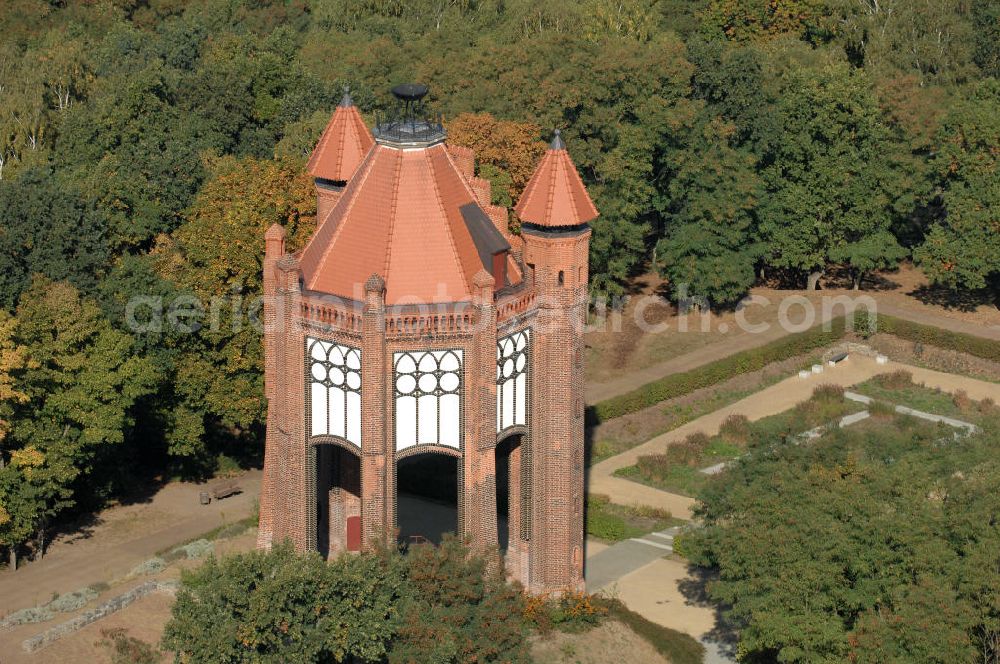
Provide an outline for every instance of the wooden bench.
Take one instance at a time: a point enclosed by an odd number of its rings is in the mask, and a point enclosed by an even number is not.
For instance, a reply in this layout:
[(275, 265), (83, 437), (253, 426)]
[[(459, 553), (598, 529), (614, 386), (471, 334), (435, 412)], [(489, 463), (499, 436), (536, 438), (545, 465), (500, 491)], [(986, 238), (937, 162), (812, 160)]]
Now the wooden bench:
[(221, 499), (242, 493), (241, 487), (234, 481), (229, 481), (213, 486), (212, 493), (213, 498), (217, 500)]

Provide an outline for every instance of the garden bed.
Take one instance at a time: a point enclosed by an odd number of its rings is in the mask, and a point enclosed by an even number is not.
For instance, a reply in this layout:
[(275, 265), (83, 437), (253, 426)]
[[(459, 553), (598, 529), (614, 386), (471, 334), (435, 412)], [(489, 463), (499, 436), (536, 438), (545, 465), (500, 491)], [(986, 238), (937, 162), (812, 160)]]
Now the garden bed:
[(759, 446), (788, 439), (820, 426), (834, 422), (847, 415), (865, 410), (863, 405), (845, 400), (842, 389), (834, 386), (818, 386), (810, 399), (787, 411), (753, 422), (740, 415), (732, 415), (724, 421), (717, 436), (708, 436), (703, 433), (692, 434), (683, 441), (670, 445), (664, 453), (639, 457), (637, 464), (620, 469), (614, 474), (666, 491), (695, 498), (704, 484), (712, 479), (714, 473), (706, 473), (705, 469), (728, 462)]

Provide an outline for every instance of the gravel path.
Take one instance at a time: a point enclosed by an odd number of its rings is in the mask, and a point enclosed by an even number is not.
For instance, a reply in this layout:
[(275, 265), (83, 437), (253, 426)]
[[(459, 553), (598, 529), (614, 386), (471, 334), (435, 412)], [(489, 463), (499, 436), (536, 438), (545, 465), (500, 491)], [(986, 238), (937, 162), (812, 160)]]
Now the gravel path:
[(97, 523), (83, 533), (55, 539), (42, 561), (27, 563), (16, 571), (0, 573), (0, 615), (49, 601), (55, 593), (71, 592), (97, 582), (124, 577), (133, 567), (166, 548), (194, 538), (221, 525), (241, 520), (251, 515), (260, 489), (260, 471), (250, 471), (236, 479), (244, 493), (204, 506), (199, 503), (199, 492), (213, 485), (182, 482), (169, 483), (154, 494), (147, 502), (110, 508), (97, 515)]
[[(601, 382), (588, 381), (585, 394), (587, 403), (592, 404), (626, 393), (668, 375), (691, 370), (727, 356), (762, 346), (782, 338), (790, 334), (776, 324), (772, 324), (764, 333), (756, 334), (733, 329), (726, 338), (672, 359), (630, 372), (612, 380)], [(874, 297), (879, 312), (908, 321), (989, 339), (1000, 341), (1000, 325), (981, 325), (936, 313), (925, 308), (902, 307), (890, 301), (890, 295), (864, 291), (859, 294)], [(851, 291), (822, 291), (823, 296), (835, 297), (842, 295), (849, 297), (859, 295)], [(804, 294), (796, 291), (787, 291), (788, 296)], [(821, 297), (814, 293), (812, 299)]]
[(731, 405), (704, 416), (593, 466), (588, 471), (588, 492), (609, 495), (613, 503), (625, 505), (636, 503), (669, 510), (675, 516), (689, 520), (695, 501), (687, 497), (669, 493), (613, 475), (620, 468), (634, 465), (640, 456), (662, 452), (669, 444), (682, 440), (691, 433), (703, 432), (711, 436), (717, 433), (722, 422), (731, 414), (741, 414), (753, 421), (788, 410), (811, 396), (814, 387), (823, 384), (834, 384), (846, 387), (865, 381), (878, 374), (902, 369), (910, 372), (915, 382), (951, 393), (960, 389), (965, 390), (972, 399), (981, 400), (988, 397), (1000, 403), (1000, 385), (975, 379), (892, 362), (880, 366), (871, 358), (855, 355), (833, 367), (829, 367), (821, 374), (804, 379), (793, 376)]

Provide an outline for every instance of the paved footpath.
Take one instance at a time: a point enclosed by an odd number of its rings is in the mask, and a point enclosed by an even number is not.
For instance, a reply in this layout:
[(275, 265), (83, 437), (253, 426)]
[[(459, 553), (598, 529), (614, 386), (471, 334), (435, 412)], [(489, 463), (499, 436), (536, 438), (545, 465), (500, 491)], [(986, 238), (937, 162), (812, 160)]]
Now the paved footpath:
[(595, 592), (612, 584), (625, 575), (643, 567), (656, 560), (673, 552), (673, 540), (680, 528), (673, 527), (662, 531), (651, 533), (640, 538), (633, 538), (619, 542), (589, 557), (586, 563), (586, 579), (588, 591)]
[(705, 648), (704, 664), (729, 664), (736, 661), (731, 654), (731, 644), (720, 643), (711, 638), (717, 620), (715, 608), (705, 601), (691, 601), (681, 590), (681, 586), (689, 580), (687, 562), (668, 557), (673, 551), (673, 540), (681, 528), (672, 528), (619, 542), (588, 557), (586, 573), (588, 592), (603, 591), (622, 600), (627, 606), (647, 619), (687, 634), (699, 640)]
[(960, 389), (964, 390), (975, 400), (990, 398), (1000, 403), (1000, 385), (967, 377), (890, 362), (881, 366), (870, 358), (853, 354), (849, 359), (833, 367), (826, 367), (822, 374), (803, 379), (795, 375), (731, 405), (704, 416), (593, 466), (588, 471), (588, 492), (609, 495), (612, 502), (625, 505), (636, 503), (668, 510), (676, 517), (690, 519), (695, 500), (687, 497), (669, 493), (626, 479), (614, 476), (614, 472), (620, 468), (634, 465), (640, 456), (661, 453), (670, 444), (682, 440), (691, 433), (703, 432), (711, 436), (717, 433), (722, 422), (731, 414), (742, 414), (752, 421), (783, 412), (810, 397), (814, 388), (822, 384), (833, 384), (848, 387), (864, 381), (878, 374), (903, 369), (913, 374), (914, 381), (952, 393)]

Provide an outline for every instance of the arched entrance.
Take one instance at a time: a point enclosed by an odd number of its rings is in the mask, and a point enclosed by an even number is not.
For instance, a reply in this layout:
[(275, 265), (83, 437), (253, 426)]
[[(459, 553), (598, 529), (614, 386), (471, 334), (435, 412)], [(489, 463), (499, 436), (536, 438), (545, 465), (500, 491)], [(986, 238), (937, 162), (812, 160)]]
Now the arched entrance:
[(507, 435), (495, 447), (496, 488), (498, 543), (501, 552), (506, 554), (509, 550), (511, 542), (518, 542), (525, 538), (523, 531), (524, 518), (522, 514), (526, 507), (525, 491), (529, 485), (524, 476), (526, 469), (522, 455), (522, 434)]
[(318, 551), (325, 557), (331, 557), (345, 551), (359, 551), (361, 547), (361, 519), (360, 458), (353, 452), (337, 444), (318, 444), (315, 451), (316, 465), (316, 543)]
[(458, 507), (459, 459), (453, 455), (431, 451), (408, 455), (398, 460), (396, 469), (397, 525), (399, 529), (399, 541), (404, 544), (426, 540), (438, 544), (446, 533), (456, 533), (458, 529)]

